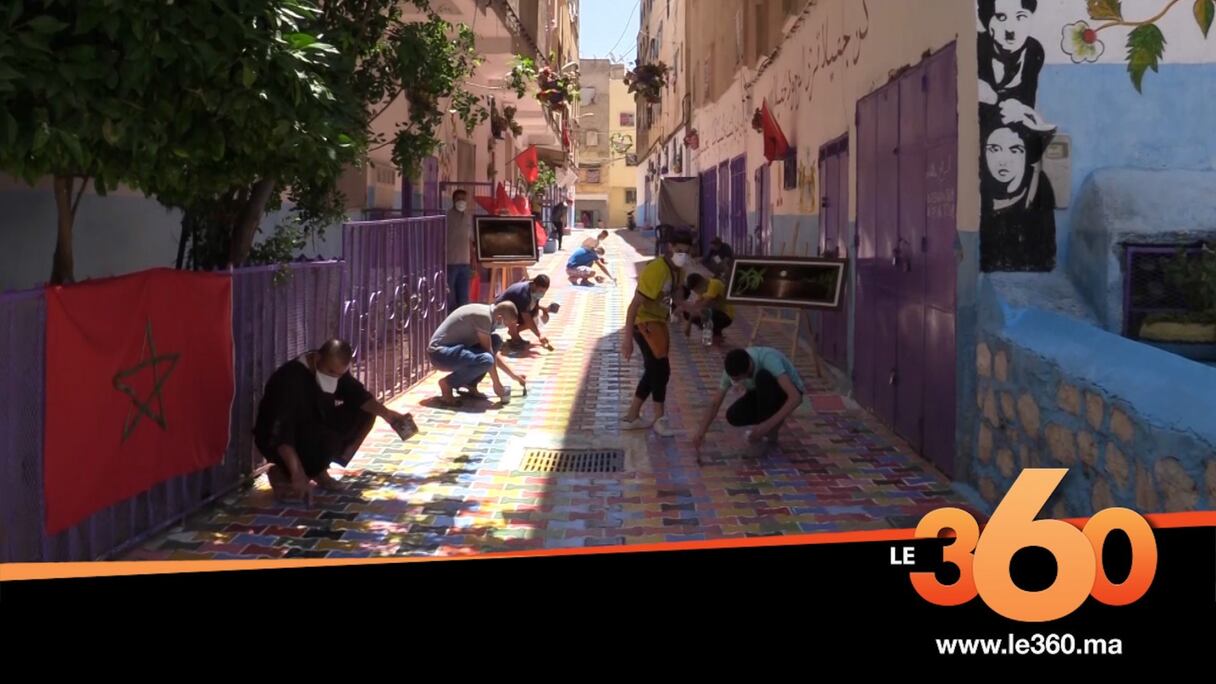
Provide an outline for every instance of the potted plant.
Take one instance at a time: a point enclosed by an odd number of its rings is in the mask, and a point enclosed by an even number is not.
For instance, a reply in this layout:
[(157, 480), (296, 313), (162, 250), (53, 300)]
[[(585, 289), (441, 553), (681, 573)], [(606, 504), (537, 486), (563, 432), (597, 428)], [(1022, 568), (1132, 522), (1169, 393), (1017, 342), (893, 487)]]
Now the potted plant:
[(1201, 344), (1207, 345), (1216, 344), (1216, 242), (1202, 245), (1197, 253), (1182, 248), (1174, 259), (1165, 264), (1165, 282), (1183, 297), (1187, 308), (1155, 314), (1146, 317), (1141, 327), (1140, 338), (1155, 342)]
[(491, 132), (494, 139), (499, 140), (504, 139), (508, 124), (506, 119), (503, 114), (499, 111), (496, 105), (492, 101), (490, 111), (490, 116)]
[(653, 103), (660, 103), (662, 90), (667, 84), (667, 76), (670, 68), (661, 61), (656, 64), (644, 64), (640, 62), (635, 62), (635, 68), (625, 74), (624, 81), (629, 93), (638, 95), (648, 102)]
[(526, 93), (528, 85), (538, 77), (535, 62), (530, 58), (516, 55), (510, 71), (506, 80), (508, 87), (516, 93), (517, 97), (522, 98)]
[(503, 110), (503, 117), (509, 129), (515, 137), (523, 136), (523, 127), (516, 121), (515, 117), (517, 113), (517, 107), (508, 105)]
[(577, 76), (570, 74), (564, 73), (547, 66), (540, 68), (537, 74), (538, 93), (537, 97), (545, 107), (556, 112), (564, 112), (571, 101), (578, 96)]
[(753, 115), (751, 123), (753, 129), (757, 132), (763, 132), (763, 115), (761, 109), (757, 108)]

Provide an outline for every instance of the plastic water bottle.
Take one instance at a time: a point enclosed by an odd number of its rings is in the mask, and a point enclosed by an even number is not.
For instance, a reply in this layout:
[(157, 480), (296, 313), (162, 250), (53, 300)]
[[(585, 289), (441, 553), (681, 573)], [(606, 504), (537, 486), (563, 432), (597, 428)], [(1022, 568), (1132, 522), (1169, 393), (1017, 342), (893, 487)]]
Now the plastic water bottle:
[(713, 342), (712, 312), (707, 311), (702, 323), (702, 342), (704, 346), (711, 346)]

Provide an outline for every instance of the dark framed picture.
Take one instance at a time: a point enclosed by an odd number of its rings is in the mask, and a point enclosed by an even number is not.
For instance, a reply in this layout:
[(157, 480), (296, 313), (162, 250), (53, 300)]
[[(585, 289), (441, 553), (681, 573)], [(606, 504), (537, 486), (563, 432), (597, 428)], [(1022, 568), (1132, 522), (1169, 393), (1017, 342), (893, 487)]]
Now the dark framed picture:
[(768, 257), (737, 257), (732, 265), (727, 291), (727, 300), (737, 304), (780, 307), (796, 307), (833, 310), (840, 308), (843, 302), (846, 260), (828, 258)]
[(485, 263), (534, 263), (539, 258), (533, 217), (501, 216), (476, 216), (475, 221), (475, 239), (478, 261)]

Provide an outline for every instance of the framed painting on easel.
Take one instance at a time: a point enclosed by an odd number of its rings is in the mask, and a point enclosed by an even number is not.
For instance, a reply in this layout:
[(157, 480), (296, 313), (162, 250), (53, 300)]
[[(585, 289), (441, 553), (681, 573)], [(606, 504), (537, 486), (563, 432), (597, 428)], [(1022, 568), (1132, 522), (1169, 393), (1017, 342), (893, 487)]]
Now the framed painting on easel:
[(839, 309), (843, 302), (846, 259), (807, 257), (737, 257), (732, 264), (727, 290), (727, 300), (737, 304), (767, 307), (789, 307), (828, 310)]

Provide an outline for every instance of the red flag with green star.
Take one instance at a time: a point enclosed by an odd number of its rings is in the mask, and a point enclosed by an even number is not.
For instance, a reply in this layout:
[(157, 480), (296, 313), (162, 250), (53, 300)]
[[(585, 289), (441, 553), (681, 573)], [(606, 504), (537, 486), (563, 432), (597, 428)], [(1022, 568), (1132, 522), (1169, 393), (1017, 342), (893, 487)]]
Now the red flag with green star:
[(44, 450), (44, 478), (47, 532), (52, 535), (78, 524), (96, 512), (137, 495), (166, 480), (220, 464), (227, 449), (234, 388), (232, 317), (232, 280), (230, 275), (155, 269), (126, 276), (46, 289), (46, 332)]

